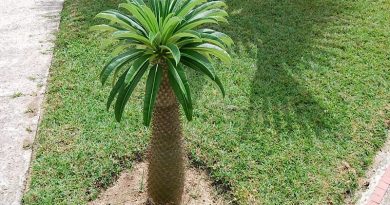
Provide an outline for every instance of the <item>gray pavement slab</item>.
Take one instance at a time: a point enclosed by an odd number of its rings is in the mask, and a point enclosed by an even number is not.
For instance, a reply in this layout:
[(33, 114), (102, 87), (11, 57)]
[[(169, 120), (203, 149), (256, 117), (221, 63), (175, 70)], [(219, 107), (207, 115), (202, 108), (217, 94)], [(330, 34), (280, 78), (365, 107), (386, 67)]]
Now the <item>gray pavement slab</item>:
[(36, 132), (46, 85), (46, 81), (52, 57), (53, 42), (59, 23), (59, 14), (62, 9), (63, 0), (25, 0), (21, 1), (9, 0), (2, 0), (0, 4), (0, 205), (13, 205), (20, 204), (25, 185), (32, 153), (32, 145)]

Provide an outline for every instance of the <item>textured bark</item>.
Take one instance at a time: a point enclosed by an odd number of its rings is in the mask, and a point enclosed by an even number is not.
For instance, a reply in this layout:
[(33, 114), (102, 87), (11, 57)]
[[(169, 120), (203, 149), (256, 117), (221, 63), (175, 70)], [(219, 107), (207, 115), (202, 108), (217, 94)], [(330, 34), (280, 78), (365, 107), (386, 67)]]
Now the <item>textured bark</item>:
[(168, 79), (166, 66), (163, 67), (164, 72), (163, 77), (157, 97), (152, 120), (152, 136), (150, 145), (148, 174), (147, 188), (149, 199), (153, 205), (164, 205), (168, 204), (179, 205), (181, 202), (184, 185), (184, 168), (185, 164), (182, 131), (179, 113), (179, 105), (171, 87)]

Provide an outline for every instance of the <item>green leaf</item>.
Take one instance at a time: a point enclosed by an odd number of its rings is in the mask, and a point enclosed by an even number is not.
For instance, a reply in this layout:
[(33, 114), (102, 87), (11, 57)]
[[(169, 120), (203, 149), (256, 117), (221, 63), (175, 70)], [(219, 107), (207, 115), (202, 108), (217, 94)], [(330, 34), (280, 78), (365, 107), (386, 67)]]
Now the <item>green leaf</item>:
[(204, 24), (218, 24), (218, 21), (214, 19), (208, 18), (204, 18), (206, 19), (200, 19), (195, 21), (189, 22), (187, 22), (177, 27), (176, 32), (181, 32), (193, 29)]
[(159, 25), (157, 19), (152, 10), (148, 7), (144, 5), (145, 6), (141, 6), (141, 8), (143, 12), (140, 14), (143, 14), (149, 25), (149, 26), (153, 32), (157, 33), (159, 29)]
[(126, 22), (120, 19), (114, 14), (109, 13), (105, 12), (102, 12), (98, 14), (94, 17), (96, 18), (100, 18), (104, 19), (109, 20), (113, 23), (116, 23), (123, 27), (123, 28), (128, 29), (132, 29)]
[(163, 42), (166, 42), (172, 34), (173, 32), (182, 20), (181, 18), (177, 17), (172, 17), (163, 25), (162, 36)]
[(182, 65), (180, 63), (176, 68), (178, 74), (182, 81), (184, 85), (184, 87), (187, 93), (188, 103), (190, 109), (189, 110), (190, 112), (188, 116), (190, 116), (189, 120), (193, 119), (192, 118), (193, 113), (192, 100), (191, 96), (190, 87), (186, 74)]
[(217, 37), (222, 41), (229, 47), (234, 44), (233, 40), (227, 35), (223, 33), (215, 31), (216, 30), (208, 29), (199, 29), (198, 31), (203, 33), (210, 34)]
[(181, 48), (186, 47), (191, 47), (201, 45), (203, 43), (202, 39), (198, 38), (200, 39), (185, 39), (181, 40), (176, 43), (178, 46), (179, 47)]
[(186, 51), (182, 53), (182, 60), (183, 64), (189, 67), (206, 75), (215, 82), (221, 91), (224, 98), (225, 94), (225, 91), (223, 86), (220, 80), (217, 75), (216, 75), (213, 67), (209, 60), (204, 56), (201, 54), (194, 51)]
[(177, 71), (177, 67), (174, 66), (170, 60), (167, 60), (168, 64), (168, 75), (170, 84), (178, 100), (182, 106), (186, 115), (186, 116), (189, 121), (192, 120), (192, 103), (191, 105), (189, 94), (186, 89), (182, 79)]
[(215, 80), (215, 72), (213, 66), (210, 61), (206, 57), (199, 53), (195, 51), (189, 50), (183, 50), (182, 54), (183, 58), (183, 63), (193, 69), (198, 70), (210, 77), (213, 80)]
[(150, 32), (151, 36), (149, 36), (150, 43), (151, 41), (153, 45), (159, 45), (161, 42), (161, 34), (159, 31), (157, 34), (151, 33)]
[(173, 35), (169, 38), (167, 42), (170, 43), (175, 43), (179, 40), (183, 38), (188, 39), (200, 39), (200, 36), (190, 32), (180, 32), (182, 33), (177, 33)]
[(92, 31), (110, 32), (114, 32), (120, 30), (119, 28), (109, 25), (103, 24), (99, 25), (95, 25), (90, 27), (89, 30)]
[(132, 1), (140, 5), (145, 5), (145, 4), (143, 0), (134, 0)]
[(222, 48), (222, 49), (226, 49), (225, 45), (226, 46), (228, 46), (226, 43), (219, 38), (218, 37), (211, 34), (205, 33), (200, 33), (198, 34), (202, 37), (201, 38), (204, 42), (212, 44)]
[(145, 35), (146, 35), (146, 31), (145, 30), (142, 26), (134, 17), (123, 14), (119, 11), (115, 10), (110, 10), (103, 12), (106, 13), (113, 15), (120, 20), (124, 22), (129, 26), (129, 30), (139, 32), (144, 34)]
[(197, 50), (195, 51), (207, 53), (213, 55), (218, 58), (224, 63), (229, 65), (231, 64), (231, 60), (230, 56), (226, 51), (219, 47), (218, 46), (207, 43), (194, 47), (188, 48), (185, 49)]
[(125, 50), (130, 49), (132, 45), (135, 45), (131, 43), (125, 43), (127, 44), (122, 44), (117, 46), (116, 48), (112, 50), (111, 54), (112, 56), (116, 56), (120, 54)]
[(205, 3), (201, 5), (195, 9), (188, 15), (187, 14), (186, 18), (189, 19), (194, 16), (203, 11), (206, 11), (212, 9), (221, 8), (221, 7), (225, 8), (228, 6), (222, 1), (211, 1), (206, 3)]
[(198, 5), (199, 5), (207, 1), (208, 0), (188, 0), (182, 5), (181, 9), (178, 10), (177, 15), (177, 16), (184, 17), (189, 13), (190, 13), (190, 11)]
[(168, 46), (161, 46), (161, 47), (166, 49), (170, 52), (171, 52), (172, 55), (175, 61), (176, 65), (178, 65), (179, 64), (181, 55), (180, 52), (179, 48), (174, 44), (170, 44), (172, 43), (168, 44), (166, 45)]
[(119, 78), (115, 84), (110, 92), (106, 105), (107, 111), (108, 111), (115, 97), (119, 91), (119, 89), (123, 86), (125, 79), (126, 75), (129, 70), (128, 68)]
[(135, 59), (141, 55), (142, 51), (141, 51), (134, 49), (129, 49), (128, 51), (112, 59), (104, 68), (100, 74), (100, 78), (103, 85), (104, 85), (107, 79), (112, 72), (129, 62)]
[(217, 18), (224, 17), (228, 16), (227, 12), (221, 9), (213, 9), (209, 10), (206, 10), (195, 15), (189, 19), (188, 18), (188, 22), (192, 22), (196, 20), (210, 18)]
[(169, 13), (171, 13), (175, 11), (176, 7), (178, 7), (180, 3), (180, 0), (178, 3), (178, 0), (171, 0), (171, 2), (169, 6)]
[(122, 117), (125, 106), (127, 103), (134, 89), (147, 69), (149, 65), (148, 60), (149, 56), (144, 56), (135, 61), (132, 67), (126, 75), (124, 84), (121, 87), (116, 101), (115, 108), (115, 117), (118, 122), (120, 122)]
[(162, 69), (158, 67), (160, 66), (157, 64), (152, 67), (149, 72), (148, 78), (146, 84), (146, 90), (144, 102), (144, 115), (143, 117), (145, 126), (149, 126), (152, 116), (153, 110), (158, 92), (159, 88), (162, 78)]
[(118, 24), (125, 29), (130, 30), (136, 32), (143, 32), (145, 31), (141, 28), (137, 27), (137, 23), (136, 23), (129, 17), (116, 10), (107, 10), (96, 15), (96, 18), (101, 18), (106, 19), (111, 21), (110, 25), (111, 24), (116, 23)]
[(130, 31), (116, 31), (118, 32), (114, 32), (112, 36), (117, 39), (126, 39), (135, 40), (144, 43), (144, 44), (149, 46), (152, 47), (152, 45), (150, 41), (146, 38), (136, 33), (134, 33)]
[(220, 89), (223, 96), (224, 98), (226, 94), (225, 91), (225, 90), (223, 86), (223, 85), (218, 76), (215, 76), (215, 81), (218, 86)]
[(140, 11), (143, 11), (139, 9), (139, 4), (131, 3), (121, 3), (120, 5), (119, 3), (119, 8), (122, 8), (126, 10), (133, 15), (138, 22), (140, 22), (140, 23), (144, 29), (148, 32), (153, 31), (150, 27), (148, 22), (144, 16)]
[(125, 83), (128, 84), (132, 81), (138, 70), (143, 64), (148, 62), (150, 57), (150, 55), (144, 55), (136, 60), (131, 67), (125, 78)]

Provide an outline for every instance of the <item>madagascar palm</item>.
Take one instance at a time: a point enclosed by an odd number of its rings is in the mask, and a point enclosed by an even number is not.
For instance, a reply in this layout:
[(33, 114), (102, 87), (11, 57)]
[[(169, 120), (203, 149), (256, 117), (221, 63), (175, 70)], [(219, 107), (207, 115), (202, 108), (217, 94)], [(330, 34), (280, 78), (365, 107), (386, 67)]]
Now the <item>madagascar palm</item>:
[(217, 76), (212, 61), (218, 59), (225, 63), (230, 63), (230, 57), (226, 50), (233, 42), (227, 35), (211, 29), (201, 28), (202, 26), (227, 22), (225, 9), (227, 5), (222, 1), (192, 0), (151, 0), (146, 3), (142, 0), (130, 0), (125, 3), (119, 4), (119, 10), (109, 10), (99, 13), (96, 17), (109, 20), (108, 24), (96, 25), (91, 29), (111, 33), (110, 38), (114, 44), (113, 57), (103, 69), (100, 76), (103, 85), (112, 73), (113, 77), (113, 87), (109, 95), (107, 105), (107, 110), (116, 98), (114, 107), (116, 120), (120, 121), (126, 105), (134, 89), (144, 74), (149, 73), (147, 75), (143, 115), (143, 122), (145, 126), (149, 126), (152, 120), (152, 136), (149, 154), (148, 180), (147, 185), (149, 199), (156, 204), (180, 204), (184, 182), (184, 165), (185, 157), (183, 147), (183, 137), (179, 113), (179, 102), (188, 120), (192, 120), (193, 110), (190, 89), (186, 75), (186, 69), (193, 69), (206, 75), (217, 84), (224, 95), (224, 90), (220, 80)]

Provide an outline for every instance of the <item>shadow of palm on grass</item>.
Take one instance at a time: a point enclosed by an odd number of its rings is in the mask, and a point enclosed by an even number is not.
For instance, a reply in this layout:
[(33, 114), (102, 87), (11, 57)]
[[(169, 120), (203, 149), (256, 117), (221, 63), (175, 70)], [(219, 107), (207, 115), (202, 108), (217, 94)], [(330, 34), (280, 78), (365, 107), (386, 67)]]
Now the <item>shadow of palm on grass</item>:
[[(316, 69), (304, 63), (309, 58), (313, 58), (312, 53), (318, 51), (313, 45), (313, 39), (322, 34), (317, 29), (322, 26), (326, 28), (328, 18), (339, 13), (341, 9), (329, 1), (308, 1), (304, 0), (284, 1), (268, 0), (264, 1), (257, 1), (257, 4), (251, 4), (246, 1), (233, 1), (229, 4), (232, 16), (230, 29), (226, 29), (230, 35), (234, 37), (236, 42), (245, 43), (255, 43), (257, 68), (252, 80), (250, 96), (250, 107), (247, 113), (248, 122), (244, 130), (253, 126), (261, 119), (266, 127), (272, 127), (276, 130), (294, 130), (293, 125), (298, 123), (300, 127), (308, 127), (302, 129), (311, 129), (317, 135), (321, 135), (321, 130), (328, 129), (332, 126), (331, 114), (327, 110), (313, 95), (299, 75), (300, 71), (307, 69)], [(252, 112), (260, 109), (260, 113)], [(311, 29), (316, 26), (315, 32)]]
[[(292, 204), (304, 201), (308, 203), (318, 203), (319, 198), (324, 202), (340, 201), (342, 198), (334, 199), (339, 195), (328, 198), (328, 193), (341, 190), (325, 187), (334, 181), (325, 179), (331, 176), (335, 165), (333, 158), (343, 154), (332, 151), (341, 149), (345, 145), (346, 139), (340, 139), (339, 124), (318, 97), (317, 93), (313, 93), (301, 73), (308, 69), (316, 72), (329, 66), (327, 60), (321, 59), (323, 51), (315, 47), (313, 42), (318, 38), (322, 38), (321, 29), (327, 27), (329, 19), (339, 14), (343, 8), (341, 3), (334, 3), (330, 1), (312, 1), (302, 0), (288, 1), (266, 0), (261, 1), (241, 0), (228, 1), (230, 17), (229, 22), (222, 30), (232, 37), (236, 44), (232, 55), (242, 63), (245, 58), (254, 60), (254, 73), (250, 73), (248, 65), (237, 64), (232, 66), (232, 71), (239, 67), (241, 74), (251, 78), (229, 81), (236, 76), (225, 75), (221, 78), (231, 82), (224, 84), (229, 87), (233, 81), (241, 91), (238, 95), (228, 87), (229, 102), (237, 105), (231, 110), (225, 110), (225, 120), (221, 126), (216, 122), (216, 129), (227, 135), (233, 130), (230, 137), (222, 138), (217, 136), (210, 140), (205, 139), (202, 143), (207, 143), (209, 147), (215, 146), (221, 151), (214, 151), (214, 156), (205, 160), (217, 168), (212, 174), (227, 184), (233, 184), (232, 188), (239, 200), (254, 203), (274, 201), (279, 204), (284, 204), (288, 198)], [(248, 105), (234, 103), (233, 98), (240, 98), (247, 94)], [(242, 80), (252, 80), (248, 91), (243, 84)], [(312, 199), (311, 194), (319, 195)], [(209, 136), (222, 134), (216, 133)]]

